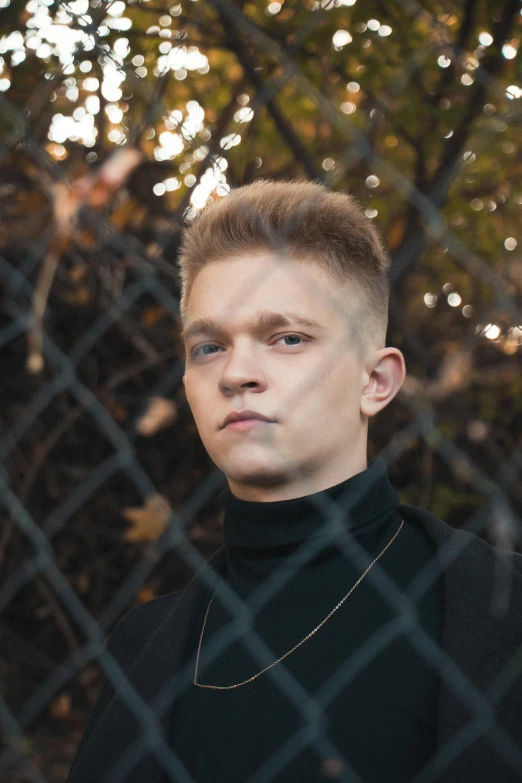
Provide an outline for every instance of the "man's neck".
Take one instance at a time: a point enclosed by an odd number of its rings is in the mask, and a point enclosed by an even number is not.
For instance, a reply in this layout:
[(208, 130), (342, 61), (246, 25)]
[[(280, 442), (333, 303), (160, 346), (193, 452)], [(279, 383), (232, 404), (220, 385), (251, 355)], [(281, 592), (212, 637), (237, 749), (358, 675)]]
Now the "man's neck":
[(367, 466), (367, 459), (365, 455), (361, 458), (343, 462), (343, 464), (314, 476), (302, 476), (294, 480), (288, 477), (282, 477), (280, 482), (275, 481), (271, 483), (251, 483), (237, 480), (227, 477), (229, 488), (233, 495), (238, 499), (253, 502), (274, 502), (302, 497), (323, 491), (344, 481), (366, 470)]

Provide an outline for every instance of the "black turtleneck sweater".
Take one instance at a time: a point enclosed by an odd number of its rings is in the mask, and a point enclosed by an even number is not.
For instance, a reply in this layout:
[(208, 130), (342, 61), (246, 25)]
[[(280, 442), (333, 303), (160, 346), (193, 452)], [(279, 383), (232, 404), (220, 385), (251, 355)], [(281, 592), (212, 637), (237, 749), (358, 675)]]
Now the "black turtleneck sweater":
[[(191, 684), (177, 699), (173, 715), (172, 746), (200, 783), (283, 783), (309, 783), (331, 779), (369, 783), (405, 783), (411, 780), (435, 750), (438, 686), (438, 676), (408, 639), (409, 631), (390, 631), (396, 613), (373, 579), (379, 567), (405, 593), (425, 565), (436, 557), (433, 546), (421, 528), (405, 523), (395, 540), (367, 576), (323, 626), (285, 659), (244, 686), (228, 690), (201, 689)], [(363, 472), (319, 493), (277, 502), (240, 501), (227, 487), (222, 492), (226, 568), (222, 577), (244, 602), (268, 586), (275, 577), (290, 577), (256, 613), (253, 626), (271, 651), (266, 662), (255, 660), (242, 639), (236, 637), (210, 665), (199, 666), (198, 683), (229, 686), (247, 679), (290, 650), (329, 614), (398, 530), (401, 520), (397, 507), (400, 499), (389, 481), (383, 460), (374, 459)], [(440, 578), (416, 604), (422, 627), (440, 644), (442, 621), (442, 584)], [(324, 528), (331, 516), (316, 504), (321, 500), (339, 510), (339, 529), (345, 533), (348, 553), (361, 547), (368, 558), (363, 564), (354, 560), (335, 543), (335, 533)], [(201, 654), (212, 645), (212, 637), (234, 618), (215, 596), (208, 615)], [(307, 731), (315, 698), (324, 709), (324, 731)], [(292, 566), (291, 558), (314, 543), (322, 549), (305, 563)], [(196, 651), (208, 602), (195, 627), (186, 658)], [(351, 668), (344, 679), (341, 672), (346, 664)], [(344, 764), (344, 774), (338, 776), (339, 763)], [(324, 762), (323, 750), (332, 761)]]

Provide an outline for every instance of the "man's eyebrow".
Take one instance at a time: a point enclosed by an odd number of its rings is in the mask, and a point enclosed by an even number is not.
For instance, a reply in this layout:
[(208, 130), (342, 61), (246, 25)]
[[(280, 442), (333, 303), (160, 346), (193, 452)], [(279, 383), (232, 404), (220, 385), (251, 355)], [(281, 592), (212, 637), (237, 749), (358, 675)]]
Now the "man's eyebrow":
[[(251, 329), (259, 331), (269, 327), (290, 326), (294, 323), (303, 326), (310, 328), (322, 329), (323, 327), (316, 321), (300, 314), (291, 312), (281, 313), (270, 311), (262, 311), (250, 324)], [(195, 335), (212, 333), (217, 334), (224, 334), (226, 328), (210, 318), (201, 318), (194, 321), (181, 330), (180, 334), (181, 338), (184, 342)]]

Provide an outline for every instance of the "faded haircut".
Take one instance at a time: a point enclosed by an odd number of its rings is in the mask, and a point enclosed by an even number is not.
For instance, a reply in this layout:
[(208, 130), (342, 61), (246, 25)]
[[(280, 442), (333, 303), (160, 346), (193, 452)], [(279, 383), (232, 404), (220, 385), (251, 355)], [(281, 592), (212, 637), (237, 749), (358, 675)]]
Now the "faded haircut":
[[(210, 262), (267, 251), (287, 259), (296, 259), (316, 262), (350, 300), (347, 307), (355, 317), (360, 344), (384, 347), (388, 320), (389, 288), (387, 272), (391, 262), (379, 234), (374, 225), (354, 198), (346, 192), (329, 190), (325, 185), (315, 182), (294, 180), (280, 181), (261, 178), (250, 184), (232, 189), (229, 195), (208, 206), (183, 230), (178, 261), (181, 284), (180, 310), (182, 319), (186, 317), (187, 305), (193, 283), (199, 271)], [(354, 310), (351, 292), (355, 289), (357, 302)]]

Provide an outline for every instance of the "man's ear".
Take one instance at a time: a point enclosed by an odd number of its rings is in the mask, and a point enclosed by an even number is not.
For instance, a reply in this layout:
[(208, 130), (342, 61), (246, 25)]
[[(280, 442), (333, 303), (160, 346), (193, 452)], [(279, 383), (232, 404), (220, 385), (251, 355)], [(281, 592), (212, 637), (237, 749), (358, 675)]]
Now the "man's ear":
[(379, 350), (375, 353), (372, 360), (373, 368), (370, 368), (368, 380), (361, 391), (361, 413), (369, 417), (373, 416), (389, 404), (403, 385), (406, 375), (405, 361), (403, 355), (399, 349), (390, 347)]

